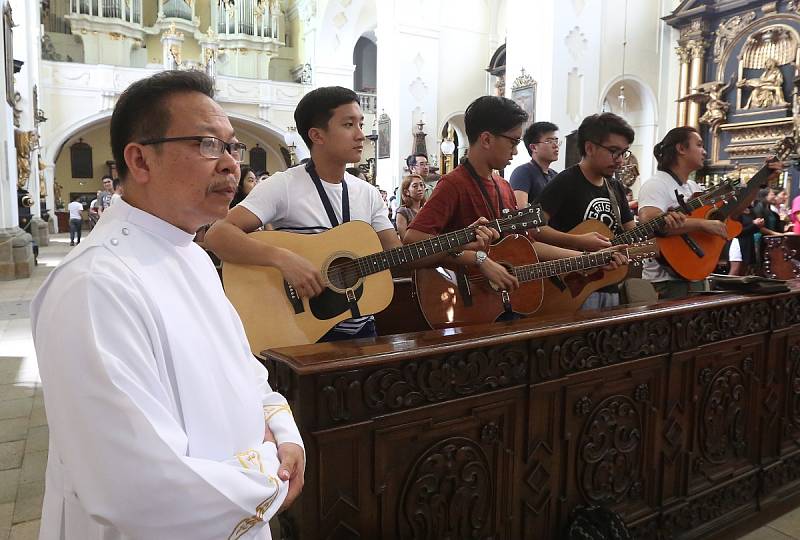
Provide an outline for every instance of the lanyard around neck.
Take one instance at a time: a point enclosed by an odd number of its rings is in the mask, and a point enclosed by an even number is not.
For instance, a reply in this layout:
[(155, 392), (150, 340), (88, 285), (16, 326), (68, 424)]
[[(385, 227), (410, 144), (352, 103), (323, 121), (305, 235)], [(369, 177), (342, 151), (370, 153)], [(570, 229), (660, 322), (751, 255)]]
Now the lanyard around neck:
[(496, 191), (498, 206), (498, 210), (496, 214), (494, 207), (490, 204), (488, 192), (484, 184), (482, 179), (478, 174), (473, 165), (467, 160), (465, 160), (464, 165), (470, 175), (479, 188), (487, 208), (491, 214), (491, 219), (498, 219), (501, 215), (505, 207), (503, 203), (499, 188), (496, 181), (490, 173), (489, 178)]
[[(329, 198), (323, 187), (322, 182), (317, 172), (313, 161), (308, 161), (305, 167), (313, 182), (330, 221), (332, 227), (337, 227), (339, 223)], [(342, 223), (346, 223), (350, 221), (350, 210), (348, 193), (346, 181), (342, 178)]]

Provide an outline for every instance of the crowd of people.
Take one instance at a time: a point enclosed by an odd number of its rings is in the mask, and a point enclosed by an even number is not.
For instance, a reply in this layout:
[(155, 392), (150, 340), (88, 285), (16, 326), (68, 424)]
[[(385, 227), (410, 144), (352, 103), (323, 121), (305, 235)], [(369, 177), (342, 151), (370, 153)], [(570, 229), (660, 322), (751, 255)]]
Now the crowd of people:
[[(431, 172), (426, 155), (412, 155), (400, 187), (396, 226), (389, 219), (385, 195), (346, 167), (360, 161), (366, 140), (358, 95), (345, 87), (318, 87), (301, 98), (293, 117), (311, 155), (307, 162), (272, 175), (265, 181), (242, 162), (246, 149), (214, 95), (214, 81), (197, 71), (166, 71), (133, 83), (119, 98), (111, 119), (111, 144), (124, 196), (105, 207), (92, 233), (51, 274), (32, 303), (32, 324), (51, 436), (40, 538), (239, 538), (249, 534), (268, 539), (270, 518), (293, 502), (303, 488), (306, 460), (302, 439), (286, 400), (270, 387), (264, 367), (252, 356), (240, 317), (227, 300), (213, 265), (194, 241), (196, 231), (209, 224), (202, 243), (225, 263), (271, 267), (281, 273), (286, 286), (304, 299), (320, 295), (329, 286), (320, 269), (289, 248), (263, 243), (247, 233), (266, 228), (297, 234), (319, 234), (355, 219), (369, 224), (384, 251), (472, 226), (475, 239), (461, 247), (410, 262), (413, 267), (452, 265), (473, 268), (502, 290), (515, 291), (521, 285), (515, 274), (493, 257), (490, 247), (501, 235), (487, 223), (530, 202), (541, 205), (549, 224), (527, 234), (542, 261), (581, 256), (587, 252), (607, 251), (607, 271), (627, 265), (624, 247), (612, 240), (637, 226), (624, 186), (613, 176), (628, 155), (636, 133), (624, 119), (608, 112), (585, 117), (576, 134), (581, 161), (558, 173), (551, 169), (561, 146), (557, 125), (538, 121), (523, 129), (529, 115), (512, 100), (495, 96), (479, 96), (465, 110), (468, 157), (441, 178)], [(692, 218), (676, 211), (678, 194), (691, 196), (700, 189), (689, 177), (703, 166), (705, 152), (700, 134), (690, 127), (672, 129), (654, 149), (659, 171), (641, 184), (638, 221), (663, 220), (662, 236), (701, 232), (722, 236), (727, 234), (721, 222)], [(654, 259), (643, 270), (663, 299), (684, 296), (696, 286)], [(749, 214), (758, 234), (782, 234), (781, 202), (770, 190)], [(373, 315), (358, 315), (337, 324), (320, 341), (373, 337), (378, 333)], [(615, 284), (590, 294), (583, 309), (609, 307), (621, 303)], [(497, 174), (509, 164), (522, 141), (532, 161), (513, 172), (510, 184)], [(601, 223), (604, 232), (571, 233), (587, 219)], [(83, 317), (74, 317), (64, 305), (79, 307)], [(747, 240), (737, 242), (744, 262)], [(781, 163), (768, 164), (779, 175)]]

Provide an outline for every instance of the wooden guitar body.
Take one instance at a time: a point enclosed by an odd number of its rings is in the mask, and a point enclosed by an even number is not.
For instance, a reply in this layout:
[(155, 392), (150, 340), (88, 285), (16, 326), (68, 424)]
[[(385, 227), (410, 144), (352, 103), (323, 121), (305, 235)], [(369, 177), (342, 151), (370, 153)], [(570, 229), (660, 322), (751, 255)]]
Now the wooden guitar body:
[[(573, 272), (544, 280), (543, 285), (544, 300), (541, 308), (532, 316), (536, 318), (564, 314), (574, 313), (579, 310), (590, 294), (604, 287), (618, 283), (624, 280), (628, 272), (628, 267), (624, 266), (611, 271), (607, 271), (600, 269), (591, 269), (584, 272)], [(596, 220), (586, 220), (570, 230), (569, 234), (583, 234), (591, 232), (597, 232), (608, 238), (612, 239), (613, 235), (608, 227)]]
[[(430, 327), (438, 329), (492, 322), (506, 311), (505, 300), (514, 312), (525, 314), (534, 313), (542, 303), (542, 290), (541, 279), (522, 283), (519, 289), (507, 295), (493, 288), (477, 268), (470, 266), (468, 271), (462, 266), (455, 271), (440, 267), (415, 270), (415, 283), (421, 310)], [(489, 254), (492, 259), (508, 268), (536, 263), (538, 259), (532, 244), (525, 236), (510, 235), (491, 247)]]
[[(313, 343), (317, 341), (339, 322), (353, 317), (347, 298), (346, 289), (331, 285), (320, 295), (311, 299), (294, 299), (279, 269), (269, 267), (224, 263), (223, 268), (223, 281), (227, 295), (243, 322), (251, 350), (256, 355), (269, 348)], [(351, 221), (323, 233), (310, 235), (272, 231), (253, 232), (250, 236), (275, 247), (283, 247), (307, 259), (326, 276), (328, 267), (350, 260), (380, 252), (382, 248), (379, 238), (370, 225), (361, 221)], [(388, 306), (393, 296), (392, 276), (388, 269), (358, 279), (349, 288), (356, 297), (359, 315), (363, 316), (379, 312)], [(334, 252), (332, 246), (338, 246)]]
[[(684, 278), (691, 281), (703, 280), (715, 270), (727, 240), (719, 236), (700, 231), (657, 238), (657, 242), (661, 258), (677, 273)], [(717, 208), (708, 206), (704, 206), (693, 211), (688, 217), (702, 219), (713, 219)], [(725, 220), (728, 239), (736, 238), (743, 228), (740, 222), (730, 218)]]

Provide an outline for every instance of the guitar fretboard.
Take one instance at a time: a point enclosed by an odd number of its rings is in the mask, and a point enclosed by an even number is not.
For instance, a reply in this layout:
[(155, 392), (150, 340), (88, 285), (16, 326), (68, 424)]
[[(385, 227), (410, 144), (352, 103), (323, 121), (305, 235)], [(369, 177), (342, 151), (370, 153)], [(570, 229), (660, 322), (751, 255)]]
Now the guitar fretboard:
[(603, 266), (609, 263), (613, 257), (613, 252), (604, 251), (602, 252), (596, 252), (574, 257), (541, 262), (533, 264), (514, 267), (514, 273), (520, 282), (525, 282), (555, 276), (585, 269)]

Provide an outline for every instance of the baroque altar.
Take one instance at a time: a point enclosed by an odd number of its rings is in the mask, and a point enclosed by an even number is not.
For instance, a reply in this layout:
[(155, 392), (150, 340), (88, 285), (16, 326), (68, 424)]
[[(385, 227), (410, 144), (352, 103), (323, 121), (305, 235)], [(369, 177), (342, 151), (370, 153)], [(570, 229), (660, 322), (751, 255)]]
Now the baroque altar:
[[(705, 176), (724, 175), (735, 169), (758, 169), (777, 142), (785, 137), (800, 134), (800, 70), (800, 0), (784, 0), (772, 1), (754, 0), (734, 2), (727, 0), (684, 0), (664, 22), (680, 31), (676, 51), (679, 60), (678, 101), (676, 125), (688, 125), (699, 129), (705, 142), (708, 158)], [(790, 170), (790, 182), (792, 194), (797, 194), (797, 172)]]

